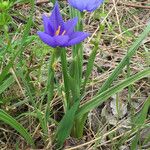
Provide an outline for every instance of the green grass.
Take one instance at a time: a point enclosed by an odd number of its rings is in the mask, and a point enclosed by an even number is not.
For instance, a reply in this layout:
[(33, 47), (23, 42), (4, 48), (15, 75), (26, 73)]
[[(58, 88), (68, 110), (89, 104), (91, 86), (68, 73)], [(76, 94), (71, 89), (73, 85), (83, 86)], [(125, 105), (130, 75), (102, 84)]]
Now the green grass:
[[(92, 149), (104, 148), (115, 149), (125, 145), (134, 150), (135, 149), (146, 147), (150, 141), (150, 136), (146, 134), (142, 137), (143, 132), (150, 128), (148, 111), (150, 104), (149, 90), (150, 86), (149, 82), (150, 72), (148, 56), (149, 52), (149, 44), (142, 42), (148, 37), (150, 30), (150, 24), (144, 25), (144, 28), (138, 33), (138, 37), (134, 37), (134, 30), (125, 26), (125, 20), (131, 18), (123, 17), (119, 20), (123, 34), (119, 37), (118, 25), (109, 14), (110, 13), (105, 6), (109, 6), (109, 2), (105, 2), (103, 6), (94, 13), (90, 14), (84, 14), (72, 8), (61, 8), (64, 19), (72, 18), (78, 15), (79, 21), (76, 30), (81, 30), (85, 29), (90, 32), (91, 27), (93, 33), (95, 30), (95, 23), (98, 30), (91, 40), (82, 44), (76, 45), (70, 48), (60, 48), (54, 49), (42, 43), (36, 34), (36, 30), (41, 30), (41, 19), (36, 15), (35, 11), (44, 12), (50, 8), (37, 6), (33, 0), (26, 1), (21, 0), (17, 1), (11, 1), (6, 7), (2, 8), (1, 5), (2, 1), (0, 1), (0, 18), (2, 18), (0, 25), (0, 136), (0, 141), (7, 149), (12, 145), (11, 149), (20, 149), (33, 148), (40, 149), (42, 144), (42, 149), (51, 148), (58, 149), (64, 147), (69, 150), (68, 146), (72, 145), (71, 141), (78, 143), (69, 149), (81, 149), (86, 146)], [(114, 67), (112, 66), (108, 69), (102, 66), (103, 62), (99, 62), (99, 58), (104, 61), (111, 64), (113, 60), (106, 60), (107, 56), (115, 56), (115, 52), (109, 53), (108, 49), (113, 48), (111, 43), (116, 44), (120, 49), (119, 57), (121, 61), (116, 63)], [(120, 117), (121, 112), (120, 103), (125, 96), (125, 101), (129, 108), (126, 116)], [(118, 115), (116, 119), (111, 111), (110, 100), (116, 95), (116, 106)], [(116, 120), (116, 124), (111, 124), (107, 118), (110, 111), (112, 114), (112, 118)], [(143, 65), (133, 59), (142, 57)], [(24, 6), (30, 11), (24, 11), (18, 8)], [(87, 17), (87, 24), (82, 23), (83, 17)], [(10, 141), (16, 131), (18, 132), (15, 136), (16, 140)], [(68, 6), (65, 2), (60, 2), (61, 6)], [(138, 101), (138, 109), (133, 106)], [(98, 127), (92, 130), (91, 124)], [(102, 25), (99, 23), (102, 16), (103, 17)], [(92, 117), (94, 117), (99, 121), (97, 123)], [(87, 53), (88, 47), (90, 47), (90, 52)], [(127, 94), (121, 97), (120, 93)], [(137, 10), (134, 15), (139, 15)], [(112, 18), (112, 23), (108, 20)], [(136, 69), (137, 65), (141, 69)], [(99, 73), (96, 69), (101, 69)], [(126, 124), (121, 124), (124, 120)], [(10, 142), (5, 142), (5, 138)], [(89, 136), (88, 140), (84, 139)], [(105, 41), (109, 42), (105, 45)], [(104, 112), (106, 116), (103, 116)], [(15, 87), (17, 84), (18, 88)], [(17, 94), (19, 91), (20, 95)]]

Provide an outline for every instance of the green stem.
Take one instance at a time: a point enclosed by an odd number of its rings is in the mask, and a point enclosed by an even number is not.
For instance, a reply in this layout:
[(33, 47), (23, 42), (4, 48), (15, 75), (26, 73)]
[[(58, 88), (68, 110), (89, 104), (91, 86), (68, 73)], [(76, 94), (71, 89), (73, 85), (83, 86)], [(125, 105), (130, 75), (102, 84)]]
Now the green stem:
[(99, 48), (97, 43), (95, 43), (95, 46), (93, 50), (90, 55), (86, 69), (85, 78), (83, 82), (82, 87), (81, 95), (83, 95), (85, 92), (86, 85), (88, 81), (91, 74), (93, 68), (96, 55)]
[[(82, 69), (83, 65), (83, 46), (81, 42), (80, 44), (78, 44), (74, 46), (73, 45), (72, 52), (72, 56), (73, 60), (72, 64), (71, 77), (73, 77), (74, 81), (76, 81), (76, 83), (77, 89), (81, 89), (82, 78), (83, 68)], [(72, 136), (75, 137), (79, 138), (82, 137), (83, 133), (84, 126), (85, 120), (86, 117), (83, 117), (85, 118), (75, 120), (74, 123), (74, 125), (72, 129)], [(78, 23), (76, 27), (76, 30), (79, 31), (83, 31), (83, 24), (82, 20), (84, 13), (81, 13), (73, 8), (70, 8), (70, 14), (71, 18), (76, 17), (77, 15), (78, 19)], [(80, 101), (80, 91), (79, 94), (76, 95), (77, 100)]]
[(74, 137), (79, 139), (82, 138), (84, 129), (85, 122), (87, 119), (87, 117), (88, 113), (84, 114), (81, 118), (76, 118), (74, 122), (74, 125), (72, 129), (71, 135)]
[(43, 120), (43, 115), (39, 109), (38, 108), (36, 102), (35, 104), (35, 100), (31, 91), (29, 83), (26, 79), (24, 75), (21, 62), (19, 62), (19, 66), (20, 64), (18, 72), (16, 72), (17, 76), (21, 77), (22, 81), (25, 86), (27, 93), (29, 97), (29, 99), (36, 112), (37, 116), (37, 118), (38, 118), (42, 129), (45, 135), (49, 134), (48, 133), (48, 130), (47, 129), (45, 120)]
[[(72, 70), (74, 71), (76, 75), (74, 75), (74, 79), (77, 81), (79, 88), (80, 88), (82, 80), (82, 74), (83, 58), (83, 48), (82, 44), (78, 44), (78, 45), (73, 46), (72, 55), (73, 59), (74, 59), (78, 60), (74, 62), (77, 64), (74, 64), (75, 68)], [(76, 27), (76, 30), (83, 31), (83, 24), (82, 20), (84, 13), (79, 13), (81, 12), (71, 7), (70, 8), (70, 16), (71, 18), (76, 17), (78, 17), (78, 23)], [(76, 67), (77, 65), (79, 67)], [(78, 70), (75, 70), (76, 69)]]
[(51, 1), (53, 4), (54, 5), (55, 4), (55, 0), (51, 0)]
[(60, 49), (61, 53), (61, 60), (62, 70), (64, 83), (65, 93), (66, 102), (64, 103), (65, 109), (66, 110), (67, 110), (71, 107), (70, 94), (69, 80), (68, 73), (67, 61), (66, 54), (66, 50), (67, 49), (64, 48)]
[(127, 65), (127, 61), (129, 57), (129, 60), (135, 53), (136, 51), (139, 47), (141, 43), (148, 35), (150, 31), (150, 24), (148, 24), (147, 27), (145, 27), (144, 31), (140, 34), (139, 38), (135, 41), (128, 51), (128, 52), (122, 60), (118, 65), (116, 68), (117, 69), (114, 69), (112, 73), (109, 77), (104, 83), (97, 93), (97, 95), (103, 92), (109, 88), (113, 82), (118, 76), (121, 72), (123, 68)]
[[(82, 78), (83, 68), (82, 69), (83, 65), (83, 44), (81, 44), (83, 43), (79, 44), (78, 56), (79, 62), (78, 60), (79, 70), (79, 87), (81, 87)], [(80, 18), (79, 30), (82, 31), (83, 31), (83, 27), (82, 18)]]
[(47, 98), (47, 104), (45, 116), (46, 121), (47, 123), (49, 119), (50, 109), (50, 104), (53, 98), (54, 92), (54, 70), (55, 56), (56, 51), (54, 50), (51, 55), (51, 58), (49, 62), (48, 77), (47, 85), (46, 89), (48, 97)]
[[(130, 112), (131, 110), (130, 114), (131, 116), (131, 122), (133, 120), (134, 114), (134, 109), (132, 105), (131, 92), (132, 94), (132, 85), (129, 85), (128, 88), (128, 100), (130, 107)], [(130, 64), (130, 60), (128, 57), (127, 62), (127, 78), (129, 78), (131, 74)]]

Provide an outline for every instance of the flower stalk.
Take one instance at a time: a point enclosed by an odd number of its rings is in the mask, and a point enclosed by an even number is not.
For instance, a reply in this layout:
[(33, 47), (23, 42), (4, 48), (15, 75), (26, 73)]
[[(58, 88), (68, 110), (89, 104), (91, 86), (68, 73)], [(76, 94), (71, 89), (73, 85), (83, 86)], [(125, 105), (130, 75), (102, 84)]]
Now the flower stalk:
[[(81, 90), (82, 85), (81, 86), (82, 81), (83, 63), (83, 44), (81, 43), (79, 44), (78, 44), (72, 47), (72, 53), (73, 63), (72, 61), (73, 65), (72, 64), (73, 68), (74, 69), (72, 69), (74, 73), (72, 73), (73, 75), (73, 77), (76, 82), (76, 84), (77, 88)], [(80, 118), (82, 119), (76, 119), (74, 122), (74, 123), (71, 134), (72, 136), (78, 138), (82, 137), (83, 133), (84, 123), (84, 118)], [(70, 17), (73, 17), (78, 16), (78, 21), (79, 19), (77, 26), (76, 25), (76, 30), (84, 31), (83, 30), (83, 22), (82, 18), (84, 17), (84, 13), (77, 10), (73, 8), (70, 8)], [(81, 91), (76, 96), (79, 102), (81, 99), (80, 100), (81, 95)]]
[[(63, 84), (62, 93), (64, 94), (64, 98), (63, 102), (65, 114), (59, 125), (58, 130), (67, 126), (66, 121), (70, 118), (71, 123), (69, 127), (63, 137), (59, 134), (57, 135), (58, 141), (63, 142), (66, 137), (70, 134), (70, 130), (72, 136), (78, 138), (82, 137), (83, 133), (84, 125), (87, 118), (87, 114), (80, 118), (75, 118), (76, 113), (79, 108), (79, 105), (85, 90), (85, 88), (87, 81), (82, 84), (83, 74), (83, 48), (82, 41), (89, 36), (89, 33), (83, 32), (83, 24), (84, 10), (91, 11), (95, 10), (104, 0), (83, 1), (75, 0), (74, 1), (70, 0), (68, 2), (75, 8), (70, 8), (70, 13), (71, 19), (66, 22), (64, 22), (60, 13), (58, 2), (56, 1), (55, 5), (50, 17), (44, 15), (43, 17), (44, 31), (38, 31), (37, 33), (40, 38), (43, 42), (49, 46), (55, 48), (51, 55), (51, 58), (49, 66), (48, 80), (46, 90), (46, 95), (48, 96), (45, 117), (48, 124), (48, 120), (50, 112), (50, 105), (53, 98), (54, 92), (54, 75), (55, 70), (54, 65), (56, 60), (60, 57), (61, 61), (62, 72), (63, 80)], [(91, 56), (90, 62), (89, 62), (87, 75), (84, 80), (88, 80), (92, 69), (97, 50), (94, 50)], [(67, 56), (66, 47), (72, 46), (72, 60), (70, 64), (67, 61)], [(76, 4), (76, 6), (73, 5)]]
[(47, 96), (47, 103), (45, 116), (47, 124), (48, 122), (50, 111), (50, 105), (53, 98), (54, 92), (54, 68), (55, 70), (54, 66), (55, 62), (56, 58), (55, 60), (56, 56), (56, 52), (57, 52), (54, 48), (54, 51), (52, 51), (50, 60), (49, 60), (48, 75), (47, 88), (46, 86)]
[(64, 104), (65, 108), (65, 111), (69, 109), (71, 105), (70, 90), (69, 84), (68, 69), (67, 63), (66, 50), (65, 48), (58, 48), (61, 52), (61, 61), (62, 69), (64, 84), (65, 94), (66, 104)]

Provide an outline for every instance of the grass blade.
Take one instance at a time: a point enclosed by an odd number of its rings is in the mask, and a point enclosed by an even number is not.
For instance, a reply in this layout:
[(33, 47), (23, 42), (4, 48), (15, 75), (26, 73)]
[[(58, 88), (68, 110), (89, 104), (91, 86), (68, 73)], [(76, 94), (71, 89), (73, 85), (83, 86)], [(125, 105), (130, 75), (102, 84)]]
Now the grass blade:
[[(144, 126), (147, 116), (149, 107), (150, 107), (150, 97), (148, 97), (148, 98), (144, 104), (144, 105), (140, 113), (135, 117), (133, 121), (134, 125), (138, 126), (138, 130), (139, 129), (136, 134), (132, 141), (131, 145), (131, 149), (137, 149), (138, 143), (140, 139), (140, 129), (143, 125)], [(147, 139), (143, 142), (146, 143), (145, 141), (147, 140)]]
[(71, 104), (70, 103), (70, 86), (69, 88), (70, 84), (69, 86), (68, 72), (67, 62), (66, 53), (66, 49), (64, 48), (60, 50), (61, 52), (61, 58), (62, 70), (64, 83), (65, 93), (67, 95), (65, 95), (67, 103), (66, 105), (68, 107), (64, 109), (66, 109), (66, 110), (70, 108)]
[(148, 24), (144, 31), (142, 33), (139, 37), (133, 44), (126, 55), (122, 60), (117, 67), (112, 73), (109, 78), (108, 78), (102, 86), (101, 88), (98, 92), (98, 94), (101, 93), (109, 88), (114, 80), (115, 80), (122, 70), (127, 64), (128, 60), (132, 57), (140, 45), (143, 40), (147, 37), (150, 31), (150, 24)]
[(73, 124), (75, 116), (76, 111), (77, 111), (79, 105), (79, 101), (77, 101), (66, 113), (63, 118), (59, 124), (56, 135), (56, 139), (59, 147), (62, 147), (65, 140), (69, 135), (71, 131)]
[(1, 74), (0, 75), (0, 86), (2, 84), (3, 80), (8, 73), (10, 68), (12, 67), (15, 61), (16, 57), (20, 55), (23, 51), (25, 47), (26, 40), (29, 34), (33, 19), (32, 20), (33, 16), (34, 12), (33, 14), (34, 8), (34, 2), (30, 2), (32, 3), (31, 15), (29, 19), (25, 28), (25, 30), (22, 38), (21, 43), (19, 46), (18, 50), (8, 64), (3, 70)]
[(35, 101), (35, 100), (32, 93), (28, 82), (24, 76), (23, 71), (20, 65), (19, 71), (15, 74), (17, 74), (17, 76), (21, 78), (23, 83), (25, 87), (26, 92), (29, 97), (30, 101), (31, 102), (33, 107), (34, 107), (35, 111), (36, 111), (37, 117), (38, 118), (42, 129), (45, 135), (47, 135), (48, 131), (46, 123), (46, 120), (42, 118), (44, 118), (42, 112), (38, 109), (36, 104)]
[(134, 124), (136, 125), (140, 125), (144, 124), (144, 122), (146, 119), (150, 105), (150, 96), (149, 96), (145, 103), (144, 104), (144, 105), (140, 113), (135, 117)]
[(93, 68), (95, 58), (97, 53), (98, 47), (96, 46), (93, 51), (92, 51), (90, 56), (89, 59), (87, 66), (85, 77), (83, 84), (83, 86), (82, 95), (84, 93), (86, 84), (89, 78)]
[(131, 143), (131, 150), (135, 150), (138, 149), (138, 143), (140, 135), (139, 134), (139, 130), (133, 139)]
[(14, 80), (13, 76), (10, 76), (9, 78), (4, 81), (2, 85), (0, 85), (0, 94), (2, 94), (7, 88), (11, 86), (11, 85), (14, 81)]
[(0, 120), (4, 122), (12, 127), (17, 131), (21, 134), (20, 135), (24, 137), (24, 138), (27, 142), (29, 144), (33, 146), (34, 146), (34, 142), (30, 134), (31, 133), (28, 133), (26, 129), (18, 122), (12, 117), (4, 111), (0, 109)]
[(150, 75), (150, 68), (147, 69), (138, 73), (134, 75), (129, 78), (125, 79), (125, 80), (115, 86), (114, 86), (107, 90), (101, 93), (96, 96), (90, 101), (86, 103), (82, 106), (81, 107), (78, 112), (77, 115), (77, 117), (81, 117), (82, 116), (86, 113), (98, 106), (103, 102), (104, 102), (111, 96), (119, 92), (125, 88), (126, 87), (143, 78)]

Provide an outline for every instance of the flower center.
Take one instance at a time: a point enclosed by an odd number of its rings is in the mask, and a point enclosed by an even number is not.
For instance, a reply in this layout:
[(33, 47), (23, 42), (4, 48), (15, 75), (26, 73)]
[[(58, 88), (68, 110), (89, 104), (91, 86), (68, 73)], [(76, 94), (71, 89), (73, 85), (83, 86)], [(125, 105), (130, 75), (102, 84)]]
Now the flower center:
[[(61, 26), (58, 26), (58, 28), (55, 33), (55, 37), (56, 36), (60, 35)], [(66, 30), (64, 30), (61, 35), (64, 35), (66, 32)]]

